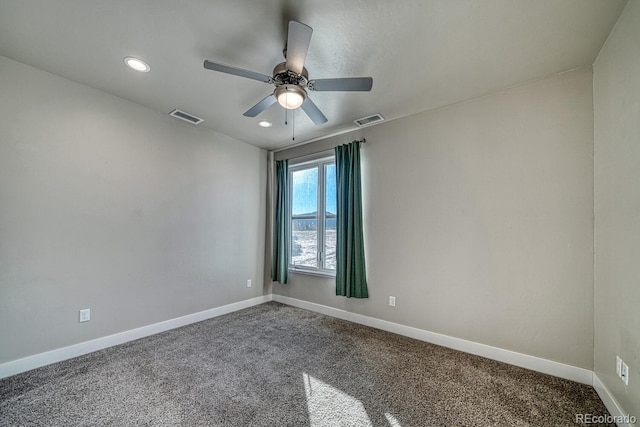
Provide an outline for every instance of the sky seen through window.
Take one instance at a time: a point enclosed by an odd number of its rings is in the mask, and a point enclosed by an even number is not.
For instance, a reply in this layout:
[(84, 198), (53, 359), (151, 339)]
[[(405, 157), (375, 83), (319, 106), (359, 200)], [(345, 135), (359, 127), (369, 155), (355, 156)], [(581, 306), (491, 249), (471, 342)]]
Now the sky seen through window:
[[(299, 215), (317, 212), (318, 184), (318, 172), (317, 168), (313, 168), (294, 172), (292, 182), (293, 189), (292, 212), (293, 215)], [(334, 214), (337, 212), (336, 205), (335, 165), (326, 165), (325, 179), (326, 181), (326, 200), (325, 205), (326, 211)]]

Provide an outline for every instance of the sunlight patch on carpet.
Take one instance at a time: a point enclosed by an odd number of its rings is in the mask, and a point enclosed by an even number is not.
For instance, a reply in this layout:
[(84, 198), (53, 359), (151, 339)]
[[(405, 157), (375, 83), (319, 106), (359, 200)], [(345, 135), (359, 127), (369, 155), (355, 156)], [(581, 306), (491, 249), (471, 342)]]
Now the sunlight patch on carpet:
[(339, 425), (361, 426), (365, 427), (373, 426), (367, 414), (363, 404), (357, 399), (344, 392), (303, 372), (303, 378), (306, 394), (309, 417), (311, 427), (335, 426), (337, 422)]
[(391, 427), (402, 427), (399, 421), (393, 415), (389, 413), (386, 413), (384, 414)]

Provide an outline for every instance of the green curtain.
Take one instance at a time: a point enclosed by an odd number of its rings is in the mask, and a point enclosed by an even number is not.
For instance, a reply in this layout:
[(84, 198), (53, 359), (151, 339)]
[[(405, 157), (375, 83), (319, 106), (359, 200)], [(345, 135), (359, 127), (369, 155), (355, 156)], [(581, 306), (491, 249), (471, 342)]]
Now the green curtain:
[(337, 196), (337, 231), (336, 254), (337, 261), (336, 270), (336, 295), (359, 298), (368, 298), (363, 234), (360, 159), (360, 144), (357, 140), (353, 142), (335, 148)]
[(275, 203), (275, 212), (273, 236), (272, 270), (271, 274), (272, 280), (277, 281), (283, 284), (287, 284), (288, 274), (289, 246), (289, 237), (287, 214), (288, 166), (288, 160), (276, 161)]

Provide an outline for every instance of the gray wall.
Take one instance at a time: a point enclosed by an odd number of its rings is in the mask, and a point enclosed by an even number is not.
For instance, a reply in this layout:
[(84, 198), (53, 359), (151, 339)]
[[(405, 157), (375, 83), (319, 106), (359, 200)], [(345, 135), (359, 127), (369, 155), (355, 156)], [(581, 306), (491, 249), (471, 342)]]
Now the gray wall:
[[(276, 158), (293, 157), (320, 150), (364, 136), (368, 140), (362, 151), (367, 265), (370, 297), (367, 301), (336, 297), (333, 280), (292, 273), (289, 285), (273, 284), (275, 293), (585, 368), (593, 368), (593, 118), (591, 69), (581, 69), (486, 96), (278, 153)], [(388, 295), (397, 296), (397, 307), (388, 307)]]
[[(265, 151), (201, 127), (196, 128), (163, 114), (47, 73), (0, 57), (0, 262), (0, 363), (242, 300), (263, 295), (266, 158)], [(78, 309), (91, 308), (92, 319), (89, 323), (78, 324)], [(252, 288), (245, 287), (247, 278), (255, 281)]]
[[(595, 373), (626, 410), (636, 417), (640, 417), (640, 158), (640, 1), (630, 1), (594, 64), (595, 195)], [(620, 356), (630, 367), (629, 386), (625, 386), (615, 373), (615, 355)]]

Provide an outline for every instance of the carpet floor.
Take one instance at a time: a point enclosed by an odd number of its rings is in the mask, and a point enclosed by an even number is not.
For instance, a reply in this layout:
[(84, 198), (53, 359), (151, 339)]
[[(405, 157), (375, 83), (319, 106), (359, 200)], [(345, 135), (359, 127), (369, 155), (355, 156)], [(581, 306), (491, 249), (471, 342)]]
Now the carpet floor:
[(0, 380), (0, 426), (29, 425), (58, 426), (93, 425), (288, 426), (564, 426), (576, 424), (576, 414), (604, 415), (609, 414), (592, 387), (554, 377), (281, 304), (271, 302), (37, 369)]

